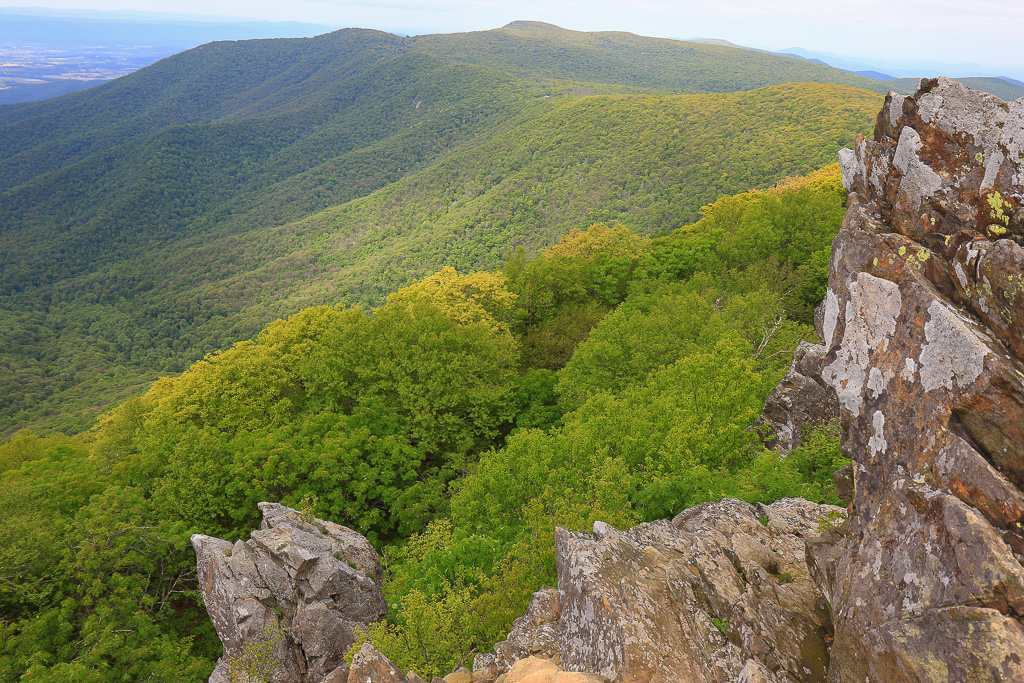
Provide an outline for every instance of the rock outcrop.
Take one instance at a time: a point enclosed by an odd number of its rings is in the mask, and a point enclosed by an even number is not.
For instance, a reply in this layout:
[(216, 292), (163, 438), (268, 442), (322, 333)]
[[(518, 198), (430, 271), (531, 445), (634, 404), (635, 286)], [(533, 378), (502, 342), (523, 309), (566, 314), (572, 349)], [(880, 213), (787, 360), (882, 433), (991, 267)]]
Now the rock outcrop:
[(392, 662), (369, 643), (364, 643), (353, 656), (351, 669), (339, 668), (337, 683), (345, 683), (350, 680), (354, 683), (408, 683), (406, 677)]
[[(558, 618), (543, 627), (557, 635), (557, 655), (566, 669), (601, 673), (616, 681), (1003, 681), (1024, 679), (1024, 209), (1024, 99), (1009, 104), (945, 79), (923, 81), (914, 98), (890, 94), (877, 121), (875, 137), (840, 155), (849, 204), (841, 232), (834, 242), (828, 293), (817, 320), (824, 347), (802, 346), (791, 368), (770, 399), (762, 419), (782, 452), (795, 447), (803, 426), (828, 420), (828, 401), (838, 402), (845, 452), (855, 463), (836, 474), (837, 488), (853, 515), (844, 523), (838, 510), (790, 500), (756, 510), (732, 500), (697, 507), (672, 520), (619, 531), (598, 523), (592, 535), (558, 531)], [(525, 617), (515, 642), (530, 642), (538, 619)]]
[(563, 671), (555, 660), (532, 656), (520, 660), (515, 663), (509, 672), (499, 679), (499, 683), (608, 683), (608, 679), (603, 676), (587, 673)]
[(798, 447), (806, 430), (822, 426), (839, 418), (839, 406), (835, 391), (821, 379), (821, 371), (824, 365), (827, 350), (825, 346), (802, 341), (797, 348), (790, 368), (768, 398), (756, 426), (767, 430), (765, 437), (766, 445), (784, 454)]
[[(822, 680), (828, 667), (832, 627), (828, 605), (812, 581), (804, 555), (806, 540), (818, 538), (824, 528), (843, 516), (843, 509), (792, 499), (757, 507), (732, 499), (697, 506), (673, 518), (620, 531), (598, 521), (592, 534), (556, 530), (557, 589), (538, 591), (526, 615), (516, 622), (508, 642), (520, 644), (515, 653), (524, 657), (531, 648), (559, 662), (563, 670), (601, 675), (615, 682), (648, 682), (803, 681)], [(507, 644), (498, 644), (500, 671), (508, 667)]]
[(191, 540), (197, 556), (200, 588), (206, 607), (225, 650), (210, 680), (216, 683), (232, 680), (232, 673), (277, 683), (320, 682), (338, 683), (347, 680), (348, 668), (344, 662), (344, 654), (355, 641), (354, 629), (380, 619), (388, 609), (380, 591), (381, 564), (378, 555), (366, 539), (347, 527), (314, 518), (305, 520), (299, 512), (277, 504), (261, 503), (262, 529), (253, 532), (249, 541), (232, 543), (196, 533)]
[(1024, 99), (1009, 104), (946, 79), (923, 82), (913, 98), (890, 94), (877, 121), (874, 140), (859, 140), (855, 150), (840, 153), (845, 185), (849, 191), (848, 211), (835, 242), (820, 334), (829, 348), (821, 376), (836, 390), (841, 406), (844, 451), (854, 460), (854, 515), (847, 533), (813, 549), (812, 566), (834, 613), (835, 633), (830, 681), (1024, 681), (1024, 533), (1024, 363), (1024, 189)]
[(843, 509), (792, 499), (755, 507), (733, 498), (688, 509), (672, 520), (646, 524), (621, 532), (598, 522), (592, 535), (559, 530), (556, 534), (559, 587), (562, 593), (560, 624), (561, 663), (567, 670), (596, 672), (622, 682), (692, 681), (696, 683), (738, 680), (744, 668), (772, 671), (779, 681), (821, 680), (829, 664), (828, 643), (833, 631), (828, 606), (811, 579), (804, 556), (805, 540), (817, 536), (832, 514), (839, 517)]

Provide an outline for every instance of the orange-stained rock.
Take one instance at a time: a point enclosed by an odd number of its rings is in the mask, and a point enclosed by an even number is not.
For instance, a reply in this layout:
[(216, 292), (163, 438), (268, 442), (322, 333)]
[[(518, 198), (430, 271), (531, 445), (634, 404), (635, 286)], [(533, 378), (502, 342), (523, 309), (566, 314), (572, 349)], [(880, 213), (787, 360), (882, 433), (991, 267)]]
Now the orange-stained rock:
[(548, 674), (552, 675), (559, 670), (557, 663), (551, 659), (532, 656), (514, 662), (507, 674), (506, 683), (520, 683), (525, 679), (532, 676), (540, 674)]
[(531, 674), (522, 678), (514, 683), (555, 683), (559, 674), (558, 670), (553, 670), (545, 669)]
[(514, 662), (509, 672), (503, 676), (502, 683), (608, 683), (608, 677), (590, 673), (578, 672), (570, 672), (561, 670), (555, 660), (532, 656)]
[(608, 678), (600, 675), (588, 673), (559, 671), (554, 678), (553, 683), (608, 683)]

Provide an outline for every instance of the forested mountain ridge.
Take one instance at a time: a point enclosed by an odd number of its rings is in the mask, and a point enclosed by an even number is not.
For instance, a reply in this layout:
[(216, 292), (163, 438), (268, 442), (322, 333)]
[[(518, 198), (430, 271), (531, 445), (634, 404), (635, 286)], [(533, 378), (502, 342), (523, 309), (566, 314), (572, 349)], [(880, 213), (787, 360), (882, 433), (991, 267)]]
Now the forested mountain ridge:
[(416, 45), (420, 48), (458, 61), (491, 66), (525, 78), (545, 78), (606, 84), (629, 91), (677, 93), (730, 92), (789, 82), (815, 82), (848, 85), (883, 93), (887, 90), (880, 82), (804, 60), (774, 55), (766, 59), (745, 49), (688, 41), (645, 37), (625, 32), (577, 32), (536, 21), (515, 21), (499, 29), (459, 34), (437, 34), (415, 37)]
[[(368, 29), (346, 29), (308, 39), (273, 39), (208, 43), (101, 86), (61, 98), (0, 108), (0, 187), (10, 187), (81, 156), (169, 126), (270, 115), (332, 100), (329, 85), (351, 97), (350, 89), (339, 85), (384, 59), (415, 51), (441, 57), (449, 61), (488, 66), (521, 78), (593, 85), (601, 90), (677, 93), (728, 92), (791, 82), (817, 82), (843, 84), (885, 93), (879, 82), (802, 60), (726, 47), (616, 33), (580, 33), (534, 22), (515, 22), (501, 29), (464, 34), (441, 34), (406, 38)], [(18, 156), (39, 145), (55, 145), (26, 158)]]
[(524, 246), (531, 251), (555, 241), (568, 230), (584, 228), (597, 221), (621, 221), (643, 236), (663, 235), (698, 219), (701, 207), (720, 197), (758, 186), (762, 178), (796, 175), (829, 163), (831, 150), (859, 132), (864, 112), (876, 103), (872, 94), (839, 86), (803, 84), (723, 95), (590, 97), (572, 102), (467, 151), (456, 152), (426, 170), (360, 200), (324, 211), (296, 224), (322, 231), (318, 244), (321, 262), (340, 269), (333, 282), (343, 300), (379, 301), (386, 293), (447, 264), (461, 269), (480, 268), (499, 262), (508, 245)]
[(387, 293), (444, 265), (471, 268), (495, 266), (516, 244), (537, 249), (597, 220), (629, 220), (643, 234), (663, 232), (696, 219), (698, 208), (714, 199), (819, 167), (870, 125), (873, 94), (833, 85), (789, 86), (706, 99), (665, 93), (751, 88), (769, 83), (849, 76), (795, 59), (623, 34), (587, 34), (520, 22), (491, 32), (408, 38), (355, 28), (313, 38), (214, 43), (188, 51), (106, 85), (50, 101), (0, 108), (0, 387), (9, 400), (0, 407), (0, 434), (26, 424), (73, 431), (87, 426), (104, 403), (117, 400), (162, 373), (179, 372), (204, 354), (256, 333), (263, 326), (304, 306), (341, 301), (378, 304)]

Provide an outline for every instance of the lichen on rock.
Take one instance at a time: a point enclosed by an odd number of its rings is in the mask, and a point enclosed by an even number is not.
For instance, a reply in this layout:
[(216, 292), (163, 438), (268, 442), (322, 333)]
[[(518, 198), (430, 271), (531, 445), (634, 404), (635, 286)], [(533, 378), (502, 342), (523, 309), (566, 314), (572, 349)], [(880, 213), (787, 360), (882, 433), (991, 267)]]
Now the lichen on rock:
[[(843, 156), (844, 184), (849, 191), (847, 215), (833, 247), (827, 302), (837, 313), (823, 378), (834, 387), (842, 403), (843, 449), (855, 461), (854, 513), (847, 536), (813, 544), (810, 553), (812, 569), (833, 610), (836, 629), (829, 680), (838, 682), (939, 680), (960, 681), (1024, 680), (1024, 635), (1019, 618), (1024, 612), (1024, 541), (1020, 533), (1024, 457), (1023, 308), (1016, 302), (1012, 277), (1023, 261), (1021, 145), (1024, 141), (1024, 100), (1008, 104), (945, 79), (923, 82), (914, 97), (890, 95), (879, 116), (874, 140), (862, 140)], [(1000, 239), (992, 241), (993, 199), (998, 194)]]

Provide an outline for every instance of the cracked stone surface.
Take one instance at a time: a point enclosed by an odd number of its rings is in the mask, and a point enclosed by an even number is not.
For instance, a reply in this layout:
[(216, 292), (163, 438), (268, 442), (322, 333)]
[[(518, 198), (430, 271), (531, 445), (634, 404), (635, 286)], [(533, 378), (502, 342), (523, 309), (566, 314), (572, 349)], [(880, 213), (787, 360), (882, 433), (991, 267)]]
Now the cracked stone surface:
[(876, 122), (875, 136), (840, 154), (849, 207), (840, 233), (834, 242), (826, 304), (819, 331), (829, 346), (821, 376), (840, 398), (844, 451), (854, 462), (853, 516), (846, 530), (810, 547), (811, 570), (832, 607), (835, 629), (828, 680), (839, 682), (1024, 680), (1024, 533), (1024, 366), (1021, 361), (1024, 350), (1024, 99), (1009, 104), (946, 79), (923, 81), (913, 98), (890, 94)]
[(407, 679), (402, 673), (392, 662), (369, 643), (364, 643), (353, 657), (351, 669), (338, 669), (345, 673), (337, 679), (337, 683), (348, 681), (355, 683), (407, 683)]
[(558, 646), (562, 667), (568, 671), (592, 672), (621, 683), (671, 682), (720, 683), (742, 680), (790, 682), (823, 680), (829, 663), (828, 649), (832, 627), (827, 603), (811, 579), (805, 556), (805, 542), (821, 533), (819, 523), (843, 509), (792, 498), (758, 507), (733, 499), (696, 506), (673, 518), (620, 531), (598, 521), (592, 534), (556, 530), (559, 601)]
[(349, 528), (319, 519), (305, 520), (299, 512), (278, 504), (260, 503), (262, 529), (252, 532), (250, 540), (232, 543), (200, 534), (192, 535), (192, 545), (196, 552), (200, 590), (224, 651), (209, 681), (217, 683), (231, 680), (232, 671), (241, 672), (253, 647), (268, 648), (271, 654), (270, 672), (258, 672), (274, 683), (315, 683), (348, 679), (343, 655), (355, 641), (354, 631), (382, 618), (388, 609), (378, 585), (382, 572), (378, 554), (366, 539)]

